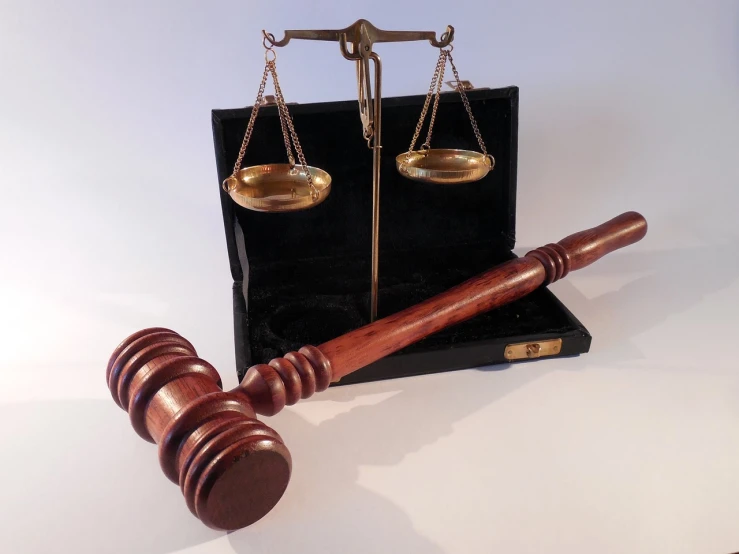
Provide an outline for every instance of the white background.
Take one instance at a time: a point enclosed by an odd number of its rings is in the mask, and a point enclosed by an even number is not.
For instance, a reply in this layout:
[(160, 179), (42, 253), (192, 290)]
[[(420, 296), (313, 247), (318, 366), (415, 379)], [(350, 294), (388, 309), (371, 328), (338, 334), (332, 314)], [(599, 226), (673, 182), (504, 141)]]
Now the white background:
[[(464, 552), (702, 553), (739, 551), (739, 377), (736, 370), (739, 297), (739, 154), (739, 5), (732, 1), (400, 2), (278, 1), (47, 2), (3, 0), (0, 16), (0, 552)], [(227, 389), (234, 385), (230, 278), (216, 180), (209, 111), (252, 104), (263, 63), (260, 31), (293, 28), (342, 28), (362, 16), (387, 29), (456, 29), (455, 57), (462, 76), (478, 86), (521, 86), (518, 253), (634, 208), (651, 222), (647, 239), (551, 287), (593, 333), (592, 353), (581, 357), (332, 389), (271, 419), (293, 453), (295, 473), (285, 496), (272, 513), (250, 528), (228, 535), (206, 529), (190, 515), (177, 488), (160, 473), (154, 447), (138, 438), (104, 386), (104, 366), (115, 344), (138, 328), (161, 325), (176, 329), (222, 372)], [(297, 43), (279, 52), (279, 70), (287, 100), (299, 103), (355, 98), (354, 69), (331, 43)], [(386, 96), (424, 93), (437, 53), (421, 44), (377, 45), (384, 62)]]

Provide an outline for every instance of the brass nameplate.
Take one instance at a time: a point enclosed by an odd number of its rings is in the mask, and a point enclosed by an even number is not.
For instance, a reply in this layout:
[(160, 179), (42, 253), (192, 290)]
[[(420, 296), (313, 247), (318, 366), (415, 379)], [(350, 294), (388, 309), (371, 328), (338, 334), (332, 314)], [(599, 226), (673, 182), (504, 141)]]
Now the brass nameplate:
[(562, 344), (562, 339), (553, 339), (549, 340), (518, 343), (506, 345), (504, 357), (509, 360), (532, 359), (547, 356), (552, 356), (560, 353)]

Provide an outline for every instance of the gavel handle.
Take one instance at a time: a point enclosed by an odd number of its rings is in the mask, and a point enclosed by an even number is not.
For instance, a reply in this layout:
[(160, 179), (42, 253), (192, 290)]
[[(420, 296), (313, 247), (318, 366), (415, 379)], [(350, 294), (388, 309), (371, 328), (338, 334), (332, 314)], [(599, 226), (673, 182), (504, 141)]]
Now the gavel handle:
[(544, 284), (548, 284), (562, 278), (570, 271), (586, 267), (608, 253), (641, 240), (647, 232), (647, 223), (644, 217), (635, 212), (627, 212), (599, 226), (571, 235), (555, 244), (550, 244), (530, 252), (523, 257), (512, 260), (485, 272), (445, 292), (395, 314), (376, 321), (318, 346), (330, 363), (332, 380), (336, 381), (348, 374), (443, 329), (525, 296)]
[(279, 434), (255, 418), (256, 414), (273, 415), (283, 408), (326, 388), (333, 381), (446, 327), (526, 295), (540, 286), (564, 277), (570, 270), (582, 268), (609, 252), (641, 240), (648, 227), (642, 216), (630, 211), (598, 227), (571, 236), (555, 244), (549, 244), (495, 268), (429, 300), (316, 347), (306, 346), (298, 351), (249, 368), (239, 387), (224, 393), (218, 373), (209, 363), (198, 357), (190, 342), (172, 331), (160, 328), (145, 329), (130, 336), (115, 349), (106, 369), (106, 380), (115, 402), (129, 413), (133, 427), (142, 437), (159, 445), (159, 461), (166, 475), (180, 485), (190, 510), (208, 526), (229, 530), (244, 527), (264, 516), (282, 496), (290, 477), (292, 459)]
[(145, 329), (130, 336), (115, 349), (106, 369), (106, 381), (115, 402), (129, 413), (133, 427), (142, 437), (159, 445), (159, 461), (167, 477), (180, 485), (189, 509), (206, 524), (217, 529), (236, 529), (250, 525), (269, 512), (285, 492), (293, 462), (280, 436), (271, 428), (256, 419), (256, 414), (273, 415), (284, 408), (327, 388), (329, 383), (442, 329), (523, 296), (566, 275), (569, 271), (587, 266), (605, 254), (640, 240), (647, 233), (647, 223), (641, 215), (630, 211), (602, 225), (532, 251), (521, 258), (512, 260), (433, 298), (316, 347), (306, 346), (268, 363), (251, 366), (237, 388), (224, 393), (217, 370), (198, 355), (190, 343), (175, 332), (161, 328)]

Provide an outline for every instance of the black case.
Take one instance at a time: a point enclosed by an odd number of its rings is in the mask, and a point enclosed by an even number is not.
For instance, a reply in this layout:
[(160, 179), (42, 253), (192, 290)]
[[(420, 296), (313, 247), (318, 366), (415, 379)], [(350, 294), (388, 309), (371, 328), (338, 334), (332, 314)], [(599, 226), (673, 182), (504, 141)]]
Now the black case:
[[(370, 255), (371, 251), (372, 153), (362, 136), (357, 101), (289, 105), (309, 165), (320, 167), (332, 176), (332, 192), (316, 209), (277, 214), (253, 212), (236, 205), (220, 186), (232, 171), (252, 108), (213, 110), (212, 119), (220, 194), (232, 277), (237, 371), (240, 379), (251, 364), (262, 363), (308, 344), (317, 345), (369, 322)], [(518, 88), (470, 90), (469, 100), (488, 150), (496, 159), (495, 169), (479, 182), (451, 186), (417, 183), (400, 176), (395, 167), (395, 155), (407, 151), (425, 96), (386, 98), (382, 100), (383, 142), (380, 203), (379, 316), (386, 316), (441, 292), (490, 267), (514, 257), (518, 113)], [(342, 379), (344, 384), (461, 369), (505, 362), (504, 351), (507, 344), (562, 338), (560, 357), (587, 352), (591, 339), (587, 330), (548, 289), (543, 288), (522, 299), (427, 338)], [(432, 140), (432, 147), (478, 150), (477, 142), (458, 93), (443, 93)], [(286, 162), (286, 155), (275, 105), (261, 108), (243, 166)]]

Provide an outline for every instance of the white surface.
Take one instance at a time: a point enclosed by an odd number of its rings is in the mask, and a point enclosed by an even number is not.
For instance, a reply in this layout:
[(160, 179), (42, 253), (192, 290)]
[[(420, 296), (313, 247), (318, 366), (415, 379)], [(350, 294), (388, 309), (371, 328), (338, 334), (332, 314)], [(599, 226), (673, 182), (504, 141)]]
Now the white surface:
[[(739, 296), (738, 156), (739, 138), (739, 70), (736, 2), (373, 2), (371, 6), (338, 2), (6, 2), (0, 8), (0, 302), (2, 313), (0, 336), (0, 552), (20, 552), (424, 552), (702, 553), (739, 551), (739, 375), (736, 370)], [(594, 335), (591, 353), (580, 358), (540, 361), (499, 371), (479, 370), (333, 389), (270, 420), (293, 452), (295, 471), (287, 493), (272, 514), (250, 528), (228, 535), (206, 529), (189, 514), (178, 489), (161, 475), (154, 447), (140, 440), (104, 388), (103, 368), (114, 345), (137, 328), (165, 324), (193, 340), (201, 355), (219, 367), (227, 387), (234, 386), (230, 283), (209, 127), (209, 109), (251, 104), (261, 69), (260, 29), (343, 27), (364, 15), (383, 28), (457, 29), (455, 56), (463, 77), (480, 86), (521, 86), (518, 251), (554, 240), (632, 208), (645, 213), (652, 227), (644, 242), (552, 286)], [(278, 52), (283, 88), (291, 101), (305, 102), (354, 98), (353, 68), (332, 44), (304, 44)], [(425, 92), (436, 54), (423, 44), (377, 46), (385, 62), (385, 96)]]

